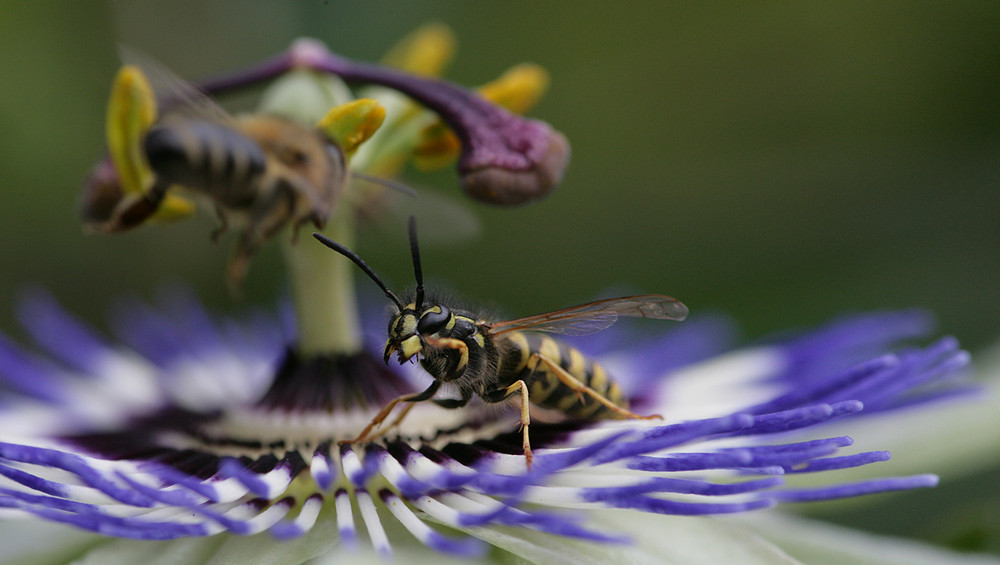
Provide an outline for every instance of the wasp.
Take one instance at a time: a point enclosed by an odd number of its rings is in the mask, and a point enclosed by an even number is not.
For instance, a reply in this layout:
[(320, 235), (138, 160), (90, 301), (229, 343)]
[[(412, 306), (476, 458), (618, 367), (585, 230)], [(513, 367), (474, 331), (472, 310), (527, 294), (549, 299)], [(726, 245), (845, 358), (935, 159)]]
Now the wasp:
[[(515, 395), (520, 395), (520, 422), (522, 426), (523, 450), (527, 465), (531, 466), (532, 456), (529, 437), (530, 404), (557, 411), (567, 417), (582, 420), (622, 419), (660, 419), (658, 415), (644, 416), (632, 412), (621, 389), (601, 365), (562, 341), (535, 332), (545, 332), (568, 335), (583, 335), (606, 329), (622, 316), (682, 321), (689, 311), (679, 300), (665, 295), (650, 294), (601, 300), (519, 319), (490, 322), (470, 312), (425, 300), (415, 221), (412, 217), (409, 224), (409, 238), (416, 285), (412, 300), (403, 303), (356, 253), (320, 234), (313, 234), (320, 242), (354, 262), (385, 294), (395, 307), (395, 313), (389, 322), (383, 358), (386, 364), (395, 353), (401, 365), (417, 356), (423, 369), (435, 379), (426, 390), (400, 396), (387, 403), (356, 439), (344, 443), (365, 442), (399, 403), (410, 403), (392, 425), (398, 425), (415, 403), (430, 400), (443, 408), (460, 408), (476, 396), (489, 404), (502, 402)], [(452, 383), (459, 391), (459, 398), (433, 398), (444, 383)]]
[(160, 114), (142, 137), (139, 151), (152, 172), (151, 186), (142, 187), (143, 194), (126, 196), (107, 172), (102, 177), (100, 168), (91, 178), (84, 196), (84, 218), (99, 231), (110, 232), (129, 229), (142, 224), (158, 211), (167, 195), (175, 191), (205, 204), (215, 212), (220, 224), (213, 234), (213, 241), (231, 227), (242, 231), (227, 269), (230, 282), (237, 283), (242, 279), (252, 257), (264, 243), (285, 226), (297, 227), (309, 222), (322, 229), (349, 177), (344, 151), (319, 129), (280, 117), (256, 114), (232, 116), (202, 92), (149, 60), (141, 58), (141, 67), (154, 83)]

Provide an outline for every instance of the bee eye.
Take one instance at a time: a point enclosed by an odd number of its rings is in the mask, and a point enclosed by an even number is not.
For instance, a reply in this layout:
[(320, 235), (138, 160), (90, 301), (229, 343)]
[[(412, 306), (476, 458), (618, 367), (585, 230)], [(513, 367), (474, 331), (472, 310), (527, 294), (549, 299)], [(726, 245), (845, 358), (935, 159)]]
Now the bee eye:
[(428, 334), (438, 332), (448, 322), (451, 317), (450, 309), (442, 305), (436, 306), (437, 312), (432, 309), (424, 312), (419, 321), (417, 328), (419, 333), (424, 334)]

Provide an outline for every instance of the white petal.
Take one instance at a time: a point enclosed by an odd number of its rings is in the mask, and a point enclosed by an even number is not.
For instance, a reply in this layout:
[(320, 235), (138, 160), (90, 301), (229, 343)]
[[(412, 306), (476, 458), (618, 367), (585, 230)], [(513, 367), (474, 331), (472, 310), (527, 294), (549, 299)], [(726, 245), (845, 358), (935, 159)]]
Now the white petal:
[(113, 539), (94, 548), (77, 561), (72, 561), (73, 565), (128, 565), (139, 563), (146, 565), (173, 565), (179, 563), (190, 565), (204, 565), (211, 557), (225, 538), (221, 536), (189, 538), (167, 541), (147, 541), (120, 539)]
[(84, 549), (106, 538), (81, 530), (60, 524), (28, 518), (0, 522), (0, 562), (9, 565), (41, 565), (63, 563), (82, 553)]
[(854, 451), (886, 450), (892, 453), (892, 459), (885, 463), (860, 469), (871, 475), (906, 474), (932, 472), (941, 476), (944, 481), (987, 469), (1000, 462), (1000, 435), (994, 432), (1000, 428), (1000, 345), (982, 355), (977, 357), (977, 372), (985, 377), (980, 381), (986, 390), (979, 399), (958, 398), (953, 402), (943, 402), (937, 405), (917, 406), (912, 409), (881, 414), (861, 420), (849, 420), (825, 430), (835, 435), (846, 433), (855, 439)]
[(777, 389), (766, 384), (761, 380), (780, 371), (787, 361), (777, 348), (760, 347), (731, 352), (682, 369), (665, 377), (653, 405), (673, 420), (683, 420), (707, 418), (738, 411), (748, 406), (773, 398)]
[(878, 535), (775, 512), (766, 512), (736, 519), (776, 543), (790, 554), (812, 565), (937, 565), (946, 563), (953, 565), (1000, 565), (1000, 558), (989, 556), (954, 552), (915, 541)]
[(724, 522), (713, 518), (640, 514), (626, 511), (610, 510), (592, 514), (595, 528), (614, 533), (625, 532), (634, 538), (632, 545), (591, 543), (539, 533), (526, 529), (478, 529), (469, 531), (474, 535), (531, 563), (578, 565), (620, 564), (639, 565), (645, 564), (690, 565), (794, 565), (799, 563), (756, 534), (737, 524)]
[(332, 520), (319, 521), (305, 536), (286, 542), (277, 541), (268, 533), (246, 536), (225, 535), (221, 536), (225, 541), (211, 559), (205, 565), (229, 565), (259, 563), (264, 564), (298, 565), (328, 552), (339, 544), (339, 538)]

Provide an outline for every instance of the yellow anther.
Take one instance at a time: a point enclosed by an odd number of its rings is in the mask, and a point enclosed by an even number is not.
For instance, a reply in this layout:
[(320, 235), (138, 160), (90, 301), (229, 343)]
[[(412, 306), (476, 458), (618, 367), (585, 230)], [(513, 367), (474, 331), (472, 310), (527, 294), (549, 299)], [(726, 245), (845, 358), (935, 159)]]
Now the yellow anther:
[[(495, 80), (480, 87), (477, 92), (483, 97), (517, 114), (523, 114), (535, 106), (548, 89), (549, 75), (540, 65), (525, 63), (511, 68)], [(414, 150), (414, 161), (416, 166), (423, 170), (433, 170), (448, 166), (459, 154), (461, 147), (460, 141), (446, 125), (439, 121), (423, 129), (418, 145)]]
[[(119, 184), (125, 196), (139, 197), (151, 187), (153, 175), (143, 153), (143, 140), (150, 127), (157, 120), (156, 100), (149, 82), (144, 73), (136, 66), (126, 65), (120, 69), (114, 80), (108, 105), (106, 121), (106, 137), (111, 160), (119, 180)], [(152, 217), (159, 220), (169, 221), (190, 215), (195, 211), (195, 206), (191, 201), (169, 193), (161, 203)]]
[(152, 218), (159, 221), (173, 221), (181, 219), (191, 215), (196, 211), (196, 205), (192, 201), (176, 195), (175, 193), (168, 193), (158, 207)]
[(396, 43), (383, 59), (384, 64), (415, 74), (425, 76), (440, 76), (443, 70), (451, 61), (455, 51), (456, 41), (453, 33), (446, 25), (439, 23), (431, 23), (422, 26)]
[(500, 105), (517, 114), (523, 114), (535, 106), (548, 89), (549, 81), (549, 76), (546, 70), (539, 65), (528, 63), (524, 63), (511, 68), (495, 80), (482, 86), (478, 90), (479, 94), (485, 98)]
[(461, 144), (458, 138), (443, 122), (438, 121), (423, 130), (420, 135), (420, 141), (413, 151), (414, 164), (420, 169), (426, 171), (436, 170), (449, 166), (461, 151)]
[(371, 137), (383, 123), (386, 113), (384, 108), (376, 101), (372, 99), (361, 99), (337, 106), (330, 110), (317, 126), (329, 137), (337, 143), (345, 154), (349, 156), (365, 141)]
[(152, 174), (142, 154), (142, 141), (146, 133), (156, 118), (156, 101), (149, 83), (147, 79), (140, 69), (134, 66), (123, 66), (114, 79), (107, 110), (106, 131), (107, 142), (111, 158), (121, 186), (125, 194), (142, 194), (149, 185)]

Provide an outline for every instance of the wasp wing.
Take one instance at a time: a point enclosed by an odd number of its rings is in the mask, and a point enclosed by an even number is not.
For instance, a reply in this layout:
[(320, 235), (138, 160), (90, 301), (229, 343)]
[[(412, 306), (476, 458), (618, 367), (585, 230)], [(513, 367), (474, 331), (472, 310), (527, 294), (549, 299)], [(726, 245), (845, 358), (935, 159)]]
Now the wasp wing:
[(489, 324), (490, 331), (494, 335), (523, 330), (548, 332), (569, 335), (585, 335), (606, 329), (615, 323), (621, 316), (679, 321), (685, 319), (688, 313), (687, 307), (675, 298), (663, 295), (639, 295), (628, 297), (607, 299), (583, 304), (543, 314)]

